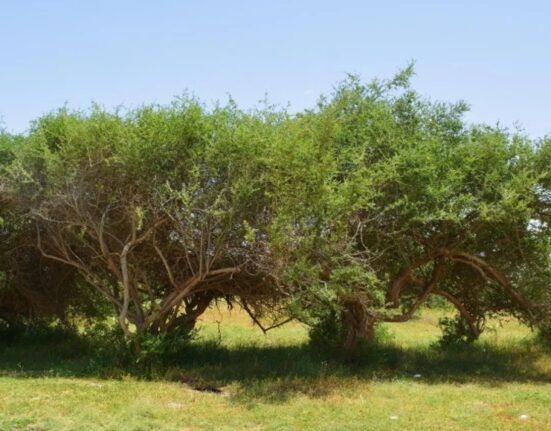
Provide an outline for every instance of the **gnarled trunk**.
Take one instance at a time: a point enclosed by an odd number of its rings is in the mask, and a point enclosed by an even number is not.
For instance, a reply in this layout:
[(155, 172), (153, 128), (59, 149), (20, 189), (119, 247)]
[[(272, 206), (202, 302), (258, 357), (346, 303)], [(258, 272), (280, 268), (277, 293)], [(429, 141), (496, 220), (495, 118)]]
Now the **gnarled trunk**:
[(348, 329), (344, 347), (347, 356), (351, 355), (357, 347), (359, 342), (363, 339), (369, 342), (375, 341), (375, 333), (374, 326), (377, 318), (369, 311), (367, 305), (359, 299), (355, 300), (350, 299), (345, 301), (343, 308), (342, 317), (343, 321)]

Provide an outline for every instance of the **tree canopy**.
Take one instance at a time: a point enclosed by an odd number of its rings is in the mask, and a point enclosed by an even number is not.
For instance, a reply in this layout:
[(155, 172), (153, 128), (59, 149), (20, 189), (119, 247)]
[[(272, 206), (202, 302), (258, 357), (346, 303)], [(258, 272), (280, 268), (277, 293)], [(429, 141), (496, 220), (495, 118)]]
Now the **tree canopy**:
[(551, 138), (531, 139), (522, 133), (485, 125), (469, 125), (464, 118), (467, 104), (433, 102), (422, 97), (411, 88), (411, 66), (389, 79), (365, 83), (353, 75), (337, 85), (331, 94), (320, 98), (316, 107), (294, 115), (270, 106), (243, 112), (233, 101), (209, 108), (194, 98), (183, 97), (166, 106), (147, 106), (122, 114), (95, 106), (87, 112), (56, 111), (36, 120), (27, 135), (0, 134), (0, 318), (8, 321), (16, 319), (69, 319), (71, 315), (114, 316), (127, 337), (191, 329), (200, 315), (218, 299), (243, 306), (258, 325), (267, 314), (275, 325), (294, 317), (318, 329), (317, 334), (336, 339), (350, 350), (363, 338), (372, 339), (377, 322), (406, 322), (430, 297), (439, 296), (458, 309), (458, 318), (449, 324), (456, 337), (478, 338), (489, 315), (510, 315), (548, 331), (551, 313)]

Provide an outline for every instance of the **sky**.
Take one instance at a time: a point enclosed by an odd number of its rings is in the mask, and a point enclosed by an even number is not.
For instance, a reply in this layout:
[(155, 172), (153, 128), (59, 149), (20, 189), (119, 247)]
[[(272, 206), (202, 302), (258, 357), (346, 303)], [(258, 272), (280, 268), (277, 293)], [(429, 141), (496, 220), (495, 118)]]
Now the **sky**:
[(466, 100), (472, 107), (467, 120), (520, 128), (534, 138), (551, 133), (551, 1), (382, 1), (300, 1), (273, 1), (67, 0), (0, 0), (0, 124), (10, 132), (25, 132), (34, 118), (66, 105), (72, 109), (89, 108), (93, 100), (111, 110), (118, 106), (134, 107), (144, 103), (166, 103), (187, 90), (206, 102), (225, 101), (230, 94), (242, 108), (251, 108), (267, 95), (269, 100), (297, 111), (313, 106), (321, 93), (330, 93), (334, 85), (349, 73), (359, 74), (363, 79), (388, 78), (411, 61), (415, 61), (414, 89), (430, 99), (448, 101)]

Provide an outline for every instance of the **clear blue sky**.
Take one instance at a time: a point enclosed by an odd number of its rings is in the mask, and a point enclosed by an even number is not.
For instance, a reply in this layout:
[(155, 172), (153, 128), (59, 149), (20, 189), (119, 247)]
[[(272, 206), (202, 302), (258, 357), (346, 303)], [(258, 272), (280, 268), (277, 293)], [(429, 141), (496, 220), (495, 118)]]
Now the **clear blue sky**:
[(517, 120), (532, 137), (551, 132), (551, 1), (335, 1), (271, 1), (67, 0), (0, 0), (0, 112), (5, 128), (17, 132), (26, 131), (31, 119), (66, 104), (71, 108), (87, 108), (93, 99), (109, 108), (119, 105), (134, 106), (146, 102), (166, 102), (187, 89), (205, 101), (224, 100), (229, 92), (244, 107), (251, 107), (267, 93), (273, 102), (290, 105), (295, 111), (312, 105), (320, 93), (327, 92), (348, 72), (359, 73), (363, 78), (388, 77), (411, 60), (416, 60), (415, 88), (428, 97), (452, 101), (464, 99), (472, 105), (469, 121), (512, 126)]

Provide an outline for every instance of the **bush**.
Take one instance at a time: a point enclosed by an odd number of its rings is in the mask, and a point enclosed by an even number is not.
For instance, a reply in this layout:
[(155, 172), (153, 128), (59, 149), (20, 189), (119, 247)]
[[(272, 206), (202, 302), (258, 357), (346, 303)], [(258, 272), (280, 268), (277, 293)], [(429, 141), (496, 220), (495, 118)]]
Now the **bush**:
[(186, 349), (190, 347), (190, 342), (196, 337), (197, 333), (195, 329), (180, 327), (175, 330), (158, 335), (145, 335), (140, 338), (139, 343), (139, 348), (135, 355), (135, 363), (142, 367), (151, 368), (159, 366), (166, 366), (175, 365), (180, 357), (186, 353)]
[(122, 329), (117, 325), (113, 326), (103, 323), (93, 325), (85, 330), (81, 337), (92, 347), (94, 360), (97, 366), (109, 367), (116, 366), (135, 371), (142, 375), (147, 375), (153, 368), (170, 366), (176, 364), (180, 358), (186, 354), (192, 340), (196, 337), (197, 331), (190, 327), (180, 327), (167, 333), (155, 334), (145, 334), (129, 339), (125, 335)]
[(537, 328), (538, 332), (538, 337), (541, 341), (544, 344), (551, 347), (551, 320), (547, 320), (545, 321), (540, 323)]
[(374, 329), (376, 333), (372, 341), (365, 338), (359, 338), (356, 346), (353, 351), (346, 351), (345, 347), (348, 335), (349, 328), (337, 312), (333, 311), (318, 319), (316, 323), (311, 326), (309, 331), (310, 341), (310, 345), (315, 349), (341, 359), (343, 358), (350, 359), (364, 354), (371, 348), (378, 344), (383, 344), (392, 340), (393, 335), (390, 329), (385, 324), (376, 324)]
[(27, 344), (31, 345), (36, 344), (71, 344), (82, 340), (75, 328), (69, 327), (58, 323), (60, 322), (52, 323), (42, 321), (27, 325), (20, 322), (12, 322), (0, 321), (0, 340), (4, 345), (19, 344)]
[(475, 334), (470, 327), (465, 319), (462, 316), (458, 315), (452, 318), (446, 317), (439, 319), (439, 326), (444, 333), (438, 343), (443, 347), (459, 346), (472, 343), (477, 340), (479, 335)]

